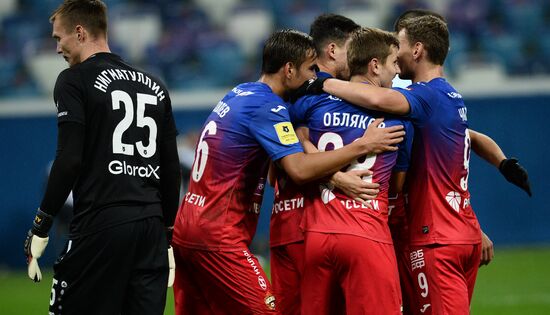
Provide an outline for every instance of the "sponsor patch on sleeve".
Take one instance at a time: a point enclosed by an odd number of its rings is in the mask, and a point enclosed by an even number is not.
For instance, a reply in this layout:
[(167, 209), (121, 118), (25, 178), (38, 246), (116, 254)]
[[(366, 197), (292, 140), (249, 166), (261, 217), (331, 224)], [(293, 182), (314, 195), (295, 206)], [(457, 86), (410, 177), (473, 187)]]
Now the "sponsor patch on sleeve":
[(289, 122), (280, 122), (282, 123), (275, 124), (274, 127), (278, 136), (280, 143), (287, 145), (291, 144), (298, 143), (298, 139), (293, 128), (292, 124)]

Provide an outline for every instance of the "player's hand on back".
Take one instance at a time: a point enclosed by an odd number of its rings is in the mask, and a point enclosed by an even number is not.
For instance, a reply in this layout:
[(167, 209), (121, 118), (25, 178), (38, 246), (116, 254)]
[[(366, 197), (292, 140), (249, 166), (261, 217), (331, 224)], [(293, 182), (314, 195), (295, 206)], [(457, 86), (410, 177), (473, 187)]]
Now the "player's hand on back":
[(505, 159), (500, 163), (499, 168), (500, 171), (507, 180), (517, 186), (524, 190), (530, 197), (532, 196), (530, 184), (527, 171), (518, 163), (518, 159), (514, 158)]
[(379, 184), (366, 182), (363, 177), (372, 175), (372, 171), (368, 170), (352, 170), (345, 172), (337, 172), (331, 177), (330, 182), (332, 184), (352, 199), (369, 207), (371, 206), (367, 201), (371, 200), (376, 198), (379, 192)]
[(378, 154), (387, 151), (395, 151), (399, 148), (396, 145), (402, 141), (403, 141), (405, 134), (404, 128), (402, 125), (394, 126), (383, 128), (379, 128), (380, 124), (383, 122), (384, 118), (378, 118), (368, 126), (362, 138), (358, 139), (365, 142), (366, 148), (366, 153)]
[(44, 252), (49, 240), (48, 233), (53, 223), (53, 217), (50, 215), (38, 209), (33, 223), (33, 227), (28, 231), (24, 244), (24, 253), (27, 258), (28, 270), (28, 276), (35, 282), (41, 282), (42, 276), (38, 263), (38, 258), (40, 258)]

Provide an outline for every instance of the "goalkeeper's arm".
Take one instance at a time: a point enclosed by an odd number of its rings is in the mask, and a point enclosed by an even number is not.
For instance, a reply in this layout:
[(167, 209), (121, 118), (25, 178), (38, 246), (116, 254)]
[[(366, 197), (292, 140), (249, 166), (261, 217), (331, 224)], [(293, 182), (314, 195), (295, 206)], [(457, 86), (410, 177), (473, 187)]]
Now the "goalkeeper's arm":
[(38, 210), (35, 216), (32, 227), (27, 234), (24, 245), (24, 249), (28, 264), (28, 274), (30, 278), (36, 282), (40, 281), (42, 277), (37, 260), (43, 253), (48, 241), (48, 233), (53, 223), (53, 219), (65, 202), (79, 174), (82, 159), (84, 143), (85, 129), (83, 125), (73, 122), (66, 122), (60, 124), (58, 128), (58, 141), (56, 157), (51, 169), (45, 194)]
[(172, 235), (174, 223), (178, 208), (180, 187), (181, 183), (181, 172), (178, 155), (175, 135), (164, 140), (161, 145), (161, 192), (163, 216), (166, 229), (166, 233), (168, 245), (169, 271), (168, 287), (172, 286), (175, 275), (175, 262), (171, 245)]
[(178, 208), (180, 187), (181, 185), (181, 171), (179, 161), (175, 136), (163, 141), (161, 145), (161, 181), (160, 179), (161, 189), (162, 207), (165, 227), (173, 227)]

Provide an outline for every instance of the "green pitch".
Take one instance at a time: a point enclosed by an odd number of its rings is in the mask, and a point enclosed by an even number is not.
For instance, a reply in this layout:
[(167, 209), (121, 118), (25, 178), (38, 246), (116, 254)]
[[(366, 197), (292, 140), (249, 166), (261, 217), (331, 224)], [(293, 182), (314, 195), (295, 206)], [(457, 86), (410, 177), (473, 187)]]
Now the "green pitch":
[[(519, 249), (497, 249), (496, 256), (493, 262), (488, 266), (481, 268), (479, 272), (472, 308), (472, 314), (490, 315), (545, 314), (550, 314), (550, 248)], [(44, 281), (36, 285), (30, 281), (23, 272), (12, 272), (0, 271), (0, 315), (17, 315), (21, 314), (30, 315), (47, 313), (47, 306), (49, 302), (49, 293), (51, 286), (51, 273), (46, 274)], [(170, 290), (165, 314), (174, 314), (173, 297)]]

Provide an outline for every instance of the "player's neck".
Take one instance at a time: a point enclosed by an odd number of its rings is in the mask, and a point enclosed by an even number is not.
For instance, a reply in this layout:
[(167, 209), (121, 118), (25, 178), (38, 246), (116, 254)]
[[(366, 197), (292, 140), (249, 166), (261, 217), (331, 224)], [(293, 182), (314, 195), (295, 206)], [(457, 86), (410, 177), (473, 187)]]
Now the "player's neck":
[(329, 63), (329, 62), (321, 60), (318, 59), (317, 64), (319, 68), (320, 71), (323, 72), (327, 73), (334, 77), (336, 77), (336, 72), (333, 65), (332, 67)]
[(420, 63), (415, 70), (415, 75), (413, 79), (412, 78), (413, 83), (420, 82), (428, 82), (436, 78), (443, 77), (444, 75), (443, 70), (443, 66), (439, 65), (435, 65), (431, 63)]
[(81, 59), (82, 61), (86, 60), (91, 56), (95, 54), (104, 52), (111, 53), (110, 49), (106, 40), (97, 40), (93, 41), (87, 42), (81, 53)]
[(365, 75), (355, 75), (351, 77), (350, 81), (353, 82), (359, 82), (364, 83), (362, 82), (367, 82), (372, 85), (380, 87), (381, 85), (379, 78), (373, 75), (367, 74), (363, 74)]
[(258, 82), (260, 82), (264, 83), (270, 87), (274, 94), (278, 95), (279, 96), (284, 99), (286, 95), (286, 90), (282, 81), (278, 75), (278, 73), (274, 73), (276, 74), (262, 74)]

